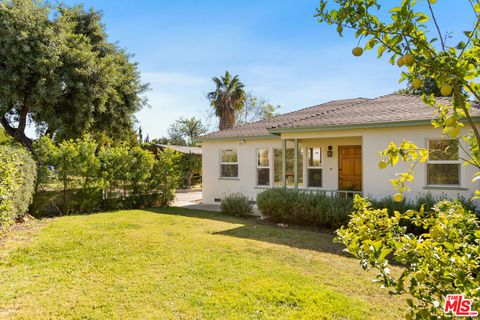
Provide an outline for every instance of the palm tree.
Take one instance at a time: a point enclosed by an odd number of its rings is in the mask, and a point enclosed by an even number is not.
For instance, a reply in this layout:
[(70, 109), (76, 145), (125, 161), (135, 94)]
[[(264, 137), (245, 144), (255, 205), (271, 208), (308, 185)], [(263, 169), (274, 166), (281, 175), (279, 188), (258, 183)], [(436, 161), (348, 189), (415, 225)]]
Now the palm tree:
[(232, 128), (235, 124), (235, 113), (240, 111), (244, 104), (246, 96), (244, 89), (244, 84), (239, 80), (237, 75), (232, 78), (231, 74), (227, 70), (222, 78), (213, 77), (212, 79), (216, 85), (216, 90), (208, 94), (208, 99), (210, 100), (210, 104), (214, 107), (216, 116), (219, 117), (219, 129), (222, 130)]

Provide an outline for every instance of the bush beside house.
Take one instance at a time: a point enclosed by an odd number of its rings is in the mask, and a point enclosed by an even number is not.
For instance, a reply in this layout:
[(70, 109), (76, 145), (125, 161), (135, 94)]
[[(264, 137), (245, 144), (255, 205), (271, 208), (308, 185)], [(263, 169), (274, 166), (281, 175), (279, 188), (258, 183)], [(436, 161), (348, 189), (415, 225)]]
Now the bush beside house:
[(226, 214), (234, 216), (241, 216), (246, 217), (252, 215), (253, 211), (253, 205), (248, 197), (240, 193), (235, 193), (227, 196), (222, 200), (221, 205), (221, 211)]
[[(314, 226), (323, 228), (336, 229), (347, 224), (350, 221), (353, 210), (353, 199), (345, 196), (329, 196), (323, 193), (313, 194), (299, 192), (292, 189), (277, 188), (265, 190), (257, 196), (257, 205), (261, 213), (266, 217), (275, 222), (285, 223), (308, 226)], [(389, 216), (393, 216), (396, 211), (403, 213), (409, 210), (419, 210), (423, 207), (426, 212), (431, 212), (441, 197), (435, 197), (428, 193), (413, 200), (404, 200), (400, 202), (396, 202), (390, 197), (378, 200), (369, 200), (372, 204), (372, 208), (387, 208), (387, 212)], [(457, 200), (467, 211), (479, 214), (473, 202), (459, 196)], [(424, 231), (408, 221), (403, 221), (403, 224), (407, 226), (409, 231), (417, 234)]]
[(257, 205), (261, 213), (266, 217), (275, 222), (290, 223), (294, 224), (327, 228), (337, 228), (347, 223), (353, 207), (353, 203), (351, 198), (341, 197), (331, 197), (324, 194), (309, 194), (298, 192), (292, 189), (278, 188), (265, 190), (257, 196)]

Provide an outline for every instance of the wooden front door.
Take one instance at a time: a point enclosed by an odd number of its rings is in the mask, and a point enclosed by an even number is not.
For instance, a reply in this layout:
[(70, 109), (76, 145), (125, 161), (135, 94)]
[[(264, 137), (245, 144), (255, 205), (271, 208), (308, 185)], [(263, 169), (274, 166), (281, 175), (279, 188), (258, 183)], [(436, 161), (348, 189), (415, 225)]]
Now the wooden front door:
[(339, 190), (347, 190), (362, 191), (362, 147), (358, 145), (353, 145), (351, 146), (339, 146)]

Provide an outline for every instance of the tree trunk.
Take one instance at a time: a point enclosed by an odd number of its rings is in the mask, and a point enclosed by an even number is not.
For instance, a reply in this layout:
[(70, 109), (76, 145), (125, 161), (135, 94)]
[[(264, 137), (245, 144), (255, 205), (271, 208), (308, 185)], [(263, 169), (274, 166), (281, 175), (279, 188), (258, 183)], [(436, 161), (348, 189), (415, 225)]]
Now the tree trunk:
[(220, 118), (219, 125), (219, 130), (224, 130), (233, 128), (235, 124), (235, 114), (233, 110), (230, 110), (226, 108), (226, 110), (223, 110), (222, 114)]
[(18, 128), (15, 128), (11, 126), (9, 122), (6, 118), (7, 117), (3, 116), (0, 118), (0, 122), (5, 130), (7, 134), (14, 138), (17, 141), (23, 145), (26, 149), (31, 150), (32, 144), (32, 140), (25, 135), (26, 120), (26, 116), (27, 116), (25, 112), (20, 113), (20, 119)]

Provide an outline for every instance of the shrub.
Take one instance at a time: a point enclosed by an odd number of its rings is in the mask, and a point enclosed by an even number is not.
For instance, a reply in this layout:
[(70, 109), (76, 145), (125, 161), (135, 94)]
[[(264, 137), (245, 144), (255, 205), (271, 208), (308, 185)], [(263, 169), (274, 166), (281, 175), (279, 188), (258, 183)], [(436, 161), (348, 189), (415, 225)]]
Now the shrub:
[[(434, 205), (432, 211), (410, 210), (403, 213), (398, 211), (390, 215), (387, 209), (372, 209), (369, 201), (357, 195), (355, 201), (355, 211), (347, 227), (343, 227), (337, 231), (337, 240), (347, 246), (347, 251), (361, 260), (361, 266), (365, 269), (375, 268), (380, 272), (376, 278), (383, 286), (392, 288), (394, 293), (408, 293), (410, 297), (407, 301), (409, 308), (409, 319), (442, 319), (446, 317), (442, 309), (446, 295), (450, 293), (460, 293), (475, 300), (471, 310), (480, 309), (479, 288), (480, 253), (479, 249), (480, 233), (480, 223), (474, 214), (465, 210), (459, 202), (441, 201)], [(389, 258), (404, 266), (403, 272), (397, 277), (389, 272)], [(421, 235), (415, 235), (411, 233), (401, 224), (406, 219), (424, 231)]]
[[(425, 210), (429, 211), (433, 209), (434, 205), (438, 202), (444, 199), (448, 199), (447, 195), (443, 194), (435, 197), (430, 193), (428, 192), (414, 199), (403, 200), (399, 202), (395, 201), (391, 196), (378, 200), (370, 200), (374, 208), (387, 208), (390, 214), (393, 214), (395, 211), (404, 212), (411, 209), (420, 210), (423, 204)], [(474, 201), (468, 200), (460, 195), (455, 199), (459, 201), (466, 210), (479, 213), (476, 206)]]
[[(123, 146), (98, 148), (98, 144), (88, 136), (72, 140), (67, 140), (55, 145), (49, 137), (42, 137), (33, 143), (33, 154), (38, 160), (38, 171), (41, 178), (37, 194), (34, 200), (33, 213), (38, 216), (57, 214), (85, 213), (108, 209), (136, 208), (150, 206), (159, 206), (168, 205), (174, 198), (180, 179), (180, 173), (177, 160), (179, 156), (169, 149), (164, 152), (159, 153), (157, 158), (150, 152), (139, 147), (133, 147)], [(61, 188), (63, 197), (59, 194)]]
[[(444, 194), (440, 196), (434, 196), (430, 193), (426, 193), (413, 200), (411, 199), (405, 199), (399, 202), (395, 201), (392, 197), (388, 197), (378, 200), (369, 200), (371, 203), (373, 208), (386, 208), (390, 216), (394, 215), (395, 211), (401, 212), (405, 212), (409, 210), (413, 210), (420, 211), (423, 205), (423, 210), (430, 212), (434, 210), (434, 205), (444, 199), (448, 199), (447, 195)], [(468, 200), (462, 196), (458, 196), (457, 200), (465, 210), (475, 213), (478, 217), (480, 213), (477, 208), (474, 201)], [(407, 220), (403, 220), (402, 225), (407, 227), (408, 231), (417, 235), (421, 235), (424, 231), (423, 228), (419, 227)]]
[(248, 197), (240, 193), (236, 193), (225, 196), (221, 203), (221, 211), (226, 214), (234, 216), (248, 216), (252, 215), (253, 204), (251, 202)]
[(132, 147), (128, 152), (128, 164), (126, 170), (126, 174), (127, 182), (130, 187), (130, 195), (138, 196), (144, 194), (148, 191), (148, 187), (147, 183), (151, 176), (154, 163), (154, 155), (149, 151), (142, 149), (139, 147)]
[(201, 155), (195, 154), (181, 154), (178, 161), (179, 167), (182, 173), (181, 186), (183, 188), (189, 188), (201, 182), (202, 166), (202, 160)]
[(175, 199), (175, 190), (179, 187), (181, 178), (181, 173), (177, 165), (180, 154), (175, 153), (172, 149), (168, 148), (158, 154), (158, 158), (155, 160), (151, 176), (148, 182), (152, 192), (159, 194), (159, 205), (164, 206), (168, 205)]
[(26, 213), (31, 202), (35, 186), (36, 172), (36, 164), (28, 152), (20, 146), (10, 145), (0, 145), (0, 233), (16, 219), (20, 217)]
[(352, 207), (352, 198), (337, 196), (328, 196), (322, 193), (314, 194), (308, 194), (285, 188), (279, 188), (277, 189), (268, 189), (258, 195), (257, 200), (257, 205), (262, 214), (273, 221), (278, 222), (330, 228), (336, 228), (348, 222)]

